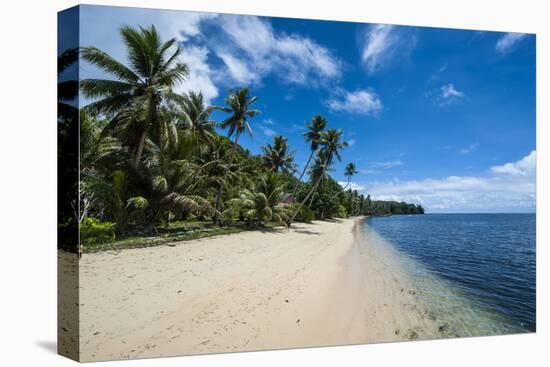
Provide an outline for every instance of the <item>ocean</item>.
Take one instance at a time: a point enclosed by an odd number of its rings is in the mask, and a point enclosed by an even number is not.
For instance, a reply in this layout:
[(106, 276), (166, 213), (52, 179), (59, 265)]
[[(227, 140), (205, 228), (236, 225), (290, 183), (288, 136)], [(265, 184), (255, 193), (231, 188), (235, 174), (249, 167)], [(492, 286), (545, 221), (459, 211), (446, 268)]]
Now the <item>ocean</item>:
[(474, 336), (532, 332), (536, 331), (536, 214), (426, 214), (409, 216), (404, 215), (366, 218), (363, 223), (361, 233), (368, 240), (392, 249), (421, 291), (420, 297), (436, 316), (450, 326), (448, 336)]

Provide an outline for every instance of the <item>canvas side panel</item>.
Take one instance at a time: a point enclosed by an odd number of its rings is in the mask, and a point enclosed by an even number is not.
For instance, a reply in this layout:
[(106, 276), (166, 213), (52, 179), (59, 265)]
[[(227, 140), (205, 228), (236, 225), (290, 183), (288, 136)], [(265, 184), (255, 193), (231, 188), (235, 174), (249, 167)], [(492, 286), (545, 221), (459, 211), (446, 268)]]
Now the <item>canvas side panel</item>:
[(79, 7), (74, 7), (58, 13), (58, 116), (57, 120), (58, 140), (58, 281), (58, 353), (73, 360), (79, 360), (79, 274), (78, 270), (79, 250), (79, 127), (78, 92), (79, 69), (78, 65), (79, 29)]

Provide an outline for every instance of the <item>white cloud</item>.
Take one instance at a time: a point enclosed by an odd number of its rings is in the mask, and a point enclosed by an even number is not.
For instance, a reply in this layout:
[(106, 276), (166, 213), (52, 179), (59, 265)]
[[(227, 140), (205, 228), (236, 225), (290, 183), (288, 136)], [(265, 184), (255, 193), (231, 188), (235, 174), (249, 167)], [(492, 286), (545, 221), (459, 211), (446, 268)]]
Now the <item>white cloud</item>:
[(355, 139), (351, 139), (347, 140), (347, 142), (350, 147), (354, 145), (355, 145), (356, 141)]
[(310, 39), (296, 34), (286, 34), (276, 32), (268, 21), (252, 16), (221, 15), (215, 22), (219, 30), (213, 35), (203, 34), (209, 47), (221, 58), (228, 68), (230, 76), (237, 82), (256, 83), (260, 82), (262, 78), (270, 74), (274, 74), (282, 80), (288, 83), (302, 85), (308, 85), (323, 83), (325, 79), (331, 79), (338, 78), (341, 74), (342, 63), (330, 50)]
[(532, 151), (529, 155), (525, 157), (518, 161), (514, 162), (507, 163), (503, 165), (491, 167), (491, 172), (498, 174), (507, 174), (515, 176), (526, 176), (530, 177), (534, 176), (536, 167), (536, 152)]
[(277, 135), (277, 132), (270, 128), (265, 126), (260, 126), (260, 128), (265, 135), (269, 137), (273, 137), (273, 136)]
[(198, 46), (192, 46), (190, 47), (185, 47), (181, 57), (181, 61), (188, 65), (189, 71), (189, 75), (185, 81), (178, 87), (178, 91), (182, 92), (186, 92), (190, 90), (202, 92), (205, 99), (205, 104), (211, 104), (211, 101), (219, 95), (218, 89), (214, 83), (215, 74), (208, 64), (207, 60), (209, 52), (207, 48)]
[(430, 211), (449, 212), (457, 212), (530, 211), (535, 209), (536, 184), (535, 179), (536, 152), (532, 151), (529, 155), (517, 161), (498, 166), (491, 167), (488, 175), (483, 177), (467, 176), (451, 176), (444, 178), (428, 178), (420, 180), (401, 181), (396, 179), (384, 182), (375, 182), (368, 184), (358, 183), (368, 188), (364, 192), (370, 194), (374, 199), (402, 201), (420, 203)]
[(172, 33), (175, 35), (179, 33), (180, 40), (185, 41), (190, 37), (196, 36), (200, 34), (200, 23), (207, 19), (214, 19), (219, 15), (214, 13), (186, 12), (179, 12), (178, 14), (177, 21), (174, 21), (171, 26), (172, 28)]
[(394, 160), (392, 161), (380, 162), (376, 162), (372, 164), (372, 167), (375, 168), (385, 169), (385, 170), (400, 166), (404, 165), (402, 164), (404, 163), (400, 160)]
[(340, 91), (340, 96), (329, 99), (327, 103), (329, 109), (338, 112), (346, 112), (355, 114), (372, 115), (377, 115), (382, 110), (383, 106), (381, 101), (377, 94), (368, 90), (357, 90), (352, 92), (346, 91)]
[[(349, 186), (347, 181), (338, 181), (338, 183), (342, 188), (346, 187), (346, 191), (348, 189), (360, 191), (364, 190), (365, 188), (364, 186), (350, 181)], [(346, 186), (347, 184), (347, 188)]]
[(441, 94), (444, 99), (446, 99), (454, 97), (459, 97), (463, 96), (464, 93), (457, 90), (452, 83), (451, 83), (441, 87)]
[(245, 62), (238, 59), (229, 53), (226, 53), (221, 51), (216, 54), (223, 60), (223, 61), (228, 69), (229, 73), (237, 83), (244, 84), (249, 84), (256, 81), (260, 79), (258, 74), (249, 69)]
[(389, 55), (392, 47), (396, 44), (398, 38), (394, 33), (394, 26), (379, 24), (371, 26), (365, 36), (365, 42), (361, 57), (364, 64), (369, 72), (372, 73), (378, 70)]
[(262, 121), (263, 124), (272, 126), (276, 124), (274, 120), (270, 118), (267, 118), (263, 120)]
[(525, 38), (528, 35), (521, 33), (506, 33), (498, 40), (495, 46), (496, 51), (502, 54), (506, 53), (512, 49), (512, 47)]
[[(342, 61), (327, 48), (306, 37), (296, 34), (289, 34), (275, 31), (269, 21), (253, 16), (224, 15), (181, 11), (142, 9), (138, 8), (113, 8), (85, 6), (81, 13), (81, 41), (84, 46), (94, 45), (128, 64), (126, 49), (122, 47), (119, 31), (120, 27), (127, 24), (133, 27), (155, 25), (163, 40), (175, 38), (180, 42), (184, 50), (180, 60), (189, 66), (190, 74), (178, 89), (179, 92), (193, 90), (202, 92), (208, 103), (219, 95), (220, 88), (231, 86), (261, 83), (262, 79), (268, 75), (275, 75), (284, 82), (306, 86), (322, 85), (339, 77), (342, 72)], [(82, 63), (82, 78), (92, 78), (105, 77), (104, 73), (92, 65)]]
[(455, 88), (454, 84), (450, 83), (440, 87), (439, 93), (436, 98), (436, 102), (441, 106), (449, 105), (459, 100), (464, 97), (464, 92), (460, 91)]
[(478, 149), (479, 145), (478, 143), (473, 143), (466, 147), (459, 150), (458, 153), (464, 155), (468, 154)]

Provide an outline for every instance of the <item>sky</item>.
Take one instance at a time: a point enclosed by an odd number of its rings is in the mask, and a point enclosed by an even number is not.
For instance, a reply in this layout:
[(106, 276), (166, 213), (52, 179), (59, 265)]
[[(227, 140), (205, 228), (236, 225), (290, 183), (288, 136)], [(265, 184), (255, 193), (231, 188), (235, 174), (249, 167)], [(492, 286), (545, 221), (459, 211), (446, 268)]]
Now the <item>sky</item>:
[[(255, 154), (277, 134), (287, 137), (300, 170), (308, 159), (309, 145), (303, 141), (304, 124), (316, 114), (326, 116), (330, 127), (342, 129), (349, 146), (342, 153), (342, 161), (334, 164), (330, 175), (345, 186), (344, 165), (355, 162), (359, 173), (352, 178), (351, 187), (376, 199), (405, 201), (423, 205), (428, 212), (535, 212), (536, 136), (536, 54), (535, 35), (514, 33), (263, 17), (117, 7), (82, 6), (80, 14), (80, 46), (96, 46), (125, 63), (126, 55), (118, 30), (123, 25), (148, 27), (153, 23), (163, 39), (176, 38), (183, 49), (181, 60), (191, 69), (188, 78), (178, 89), (181, 93), (190, 90), (201, 91), (211, 105), (222, 105), (228, 89), (247, 86), (258, 100), (255, 106), (263, 112), (250, 121), (255, 135), (241, 138), (239, 142)], [(108, 77), (92, 65), (80, 63), (80, 78), (103, 78)], [(223, 120), (223, 112), (216, 112), (213, 119)]]

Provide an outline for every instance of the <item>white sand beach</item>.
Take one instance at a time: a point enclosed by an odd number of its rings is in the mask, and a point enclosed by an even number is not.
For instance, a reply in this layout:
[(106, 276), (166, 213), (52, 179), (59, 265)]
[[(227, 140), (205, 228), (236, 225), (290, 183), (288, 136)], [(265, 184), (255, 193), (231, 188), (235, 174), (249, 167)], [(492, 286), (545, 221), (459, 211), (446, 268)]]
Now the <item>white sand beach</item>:
[(388, 255), (362, 242), (354, 241), (354, 228), (358, 219), (300, 223), (289, 231), (285, 229), (249, 232), (177, 243), (173, 245), (85, 254), (80, 261), (80, 356), (82, 361), (134, 358), (350, 344), (430, 338), (437, 332), (437, 326), (417, 304), (413, 286)]

